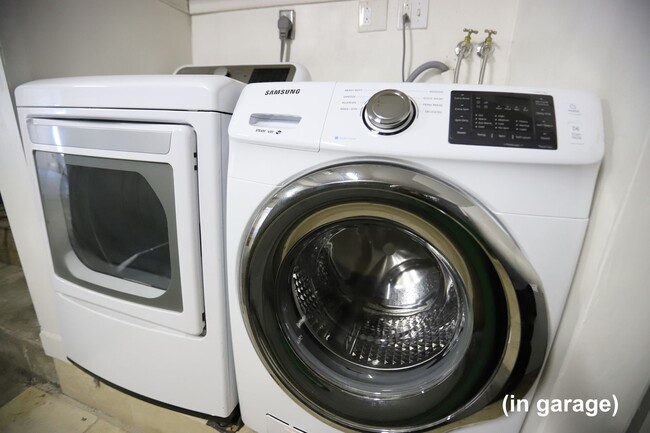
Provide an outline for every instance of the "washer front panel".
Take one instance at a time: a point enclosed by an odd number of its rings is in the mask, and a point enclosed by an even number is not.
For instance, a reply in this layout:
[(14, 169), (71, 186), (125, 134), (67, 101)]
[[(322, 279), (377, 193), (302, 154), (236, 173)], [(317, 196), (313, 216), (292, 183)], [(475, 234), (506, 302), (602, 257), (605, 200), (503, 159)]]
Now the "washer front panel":
[[(602, 111), (597, 96), (581, 91), (536, 88), (415, 83), (341, 83), (250, 85), (243, 91), (230, 126), (229, 183), (229, 281), (237, 291), (231, 302), (235, 357), (241, 368), (238, 375), (243, 415), (251, 427), (263, 432), (268, 413), (297, 430), (311, 432), (425, 430), (427, 425), (440, 425), (441, 432), (497, 417), (475, 428), (493, 431), (519, 430), (525, 413), (501, 417), (499, 396), (512, 394), (519, 398), (530, 398), (551, 337), (555, 334), (572, 279), (588, 219), (595, 181), (604, 149)], [(430, 273), (413, 272), (421, 290), (407, 291), (408, 296), (376, 296), (382, 290), (332, 290), (332, 277), (352, 277), (351, 269), (367, 269), (371, 275), (392, 275), (382, 263), (414, 263), (409, 259), (428, 260), (420, 246), (439, 245), (440, 238), (431, 244), (410, 218), (398, 218), (394, 208), (433, 223), (432, 215), (445, 215), (471, 237), (498, 281), (494, 286), (507, 306), (518, 305), (519, 325), (512, 320), (507, 342), (520, 349), (503, 353), (501, 365), (514, 367), (497, 370), (477, 398), (450, 414), (449, 424), (436, 424), (436, 419), (396, 418), (380, 412), (374, 422), (370, 413), (348, 408), (337, 409), (286, 371), (291, 365), (324, 393), (336, 392), (331, 373), (316, 366), (346, 365), (343, 374), (355, 368), (372, 375), (393, 373), (403, 377), (429, 362), (440, 363), (451, 353), (453, 344), (420, 359), (405, 357), (403, 368), (380, 368), (372, 363), (390, 354), (369, 338), (369, 328), (359, 327), (364, 343), (379, 355), (362, 360), (340, 354), (348, 340), (330, 337), (339, 322), (350, 336), (358, 319), (349, 326), (323, 295), (335, 293), (347, 309), (366, 292), (371, 307), (352, 317), (369, 317), (377, 310), (421, 308), (421, 300), (439, 300), (434, 291), (422, 288), (445, 280), (443, 261), (429, 262)], [(450, 138), (452, 92), (531, 95), (552, 101), (557, 150), (509, 146), (454, 144)], [(414, 121), (395, 134), (381, 134), (369, 127), (363, 113), (373, 95), (390, 88), (403, 92), (416, 106)], [(450, 296), (447, 305), (473, 319), (466, 322), (474, 332), (481, 328), (475, 294), (482, 285), (462, 278), (468, 308)], [(390, 261), (388, 252), (401, 250), (365, 240), (385, 237), (394, 245), (408, 245), (413, 235), (415, 256)], [(390, 403), (369, 399), (365, 409), (391, 412)], [(488, 111), (467, 120), (487, 129), (490, 115)], [(393, 166), (410, 167), (397, 177), (387, 176)], [(468, 251), (447, 231), (443, 231), (464, 256)], [(526, 133), (530, 132), (531, 120), (514, 123)], [(322, 311), (333, 320), (318, 320), (314, 311)], [(451, 263), (449, 250), (435, 249)], [(365, 245), (363, 249), (347, 248), (348, 244)], [(280, 361), (279, 349), (290, 358)], [(403, 284), (406, 278), (386, 279)], [(321, 186), (327, 182), (336, 194)], [(276, 308), (280, 298), (286, 310)], [(429, 225), (442, 231), (439, 222)], [(384, 208), (370, 212), (370, 205)], [(270, 269), (267, 275), (252, 276)], [(470, 275), (477, 274), (470, 264)]]
[[(517, 269), (500, 260), (500, 252), (486, 240), (499, 237), (499, 244), (518, 255), (518, 249), (493, 219), (470, 198), (442, 182), (394, 165), (359, 164), (330, 167), (292, 182), (269, 199), (251, 228), (242, 258), (242, 309), (251, 339), (272, 377), (294, 398), (321, 418), (347, 428), (368, 431), (414, 431), (427, 429), (471, 415), (500, 396), (511, 385), (529, 373), (538, 371), (546, 349), (546, 336), (544, 301), (534, 297), (530, 286), (540, 287), (530, 269)], [(531, 307), (538, 311), (529, 327), (522, 334), (522, 319)], [(522, 298), (533, 299), (533, 304), (520, 306)], [(534, 339), (533, 354), (525, 350)], [(492, 231), (489, 238), (481, 234), (486, 230)]]

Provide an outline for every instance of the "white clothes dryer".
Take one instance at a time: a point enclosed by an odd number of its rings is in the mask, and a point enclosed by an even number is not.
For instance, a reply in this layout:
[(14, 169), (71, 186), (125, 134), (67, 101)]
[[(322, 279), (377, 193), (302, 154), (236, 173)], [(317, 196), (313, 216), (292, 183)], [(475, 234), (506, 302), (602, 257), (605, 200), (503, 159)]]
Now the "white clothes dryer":
[(65, 354), (72, 362), (100, 378), (135, 394), (186, 410), (227, 419), (238, 404), (227, 316), (223, 222), (227, 128), (232, 112), (244, 84), (221, 76), (136, 76), (80, 77), (37, 81), (20, 86), (15, 93), (27, 161), (33, 172), (35, 198), (42, 205), (45, 230), (44, 248), (51, 249), (52, 262), (44, 264), (54, 283)]
[(576, 91), (523, 88), (398, 83), (251, 84), (242, 93), (231, 122), (227, 196), (227, 256), (230, 317), (240, 404), (244, 423), (257, 432), (297, 432), (322, 433), (338, 431), (391, 432), (446, 431), (519, 432), (525, 413), (501, 413), (503, 397), (531, 398), (563, 310), (585, 234), (595, 182), (604, 150), (600, 102), (592, 95)]

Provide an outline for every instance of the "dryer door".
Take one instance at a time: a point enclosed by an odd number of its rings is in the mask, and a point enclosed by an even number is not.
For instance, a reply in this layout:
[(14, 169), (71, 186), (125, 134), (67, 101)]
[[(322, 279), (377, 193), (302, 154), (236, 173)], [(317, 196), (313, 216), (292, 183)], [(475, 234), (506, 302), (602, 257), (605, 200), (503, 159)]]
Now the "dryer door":
[(540, 368), (546, 349), (547, 329), (544, 298), (535, 273), (501, 225), (472, 198), (447, 183), (409, 169), (385, 164), (359, 164), (330, 167), (306, 176), (286, 186), (270, 199), (252, 226), (242, 257), (242, 298), (245, 323), (258, 352), (276, 381), (294, 398), (323, 419), (351, 429), (367, 431), (421, 431), (471, 415), (508, 393), (523, 394)]
[(204, 330), (198, 223), (197, 184), (195, 166), (196, 138), (192, 128), (184, 125), (149, 124), (88, 120), (80, 121), (32, 118), (27, 121), (28, 144), (36, 173), (58, 291), (68, 296), (152, 323), (196, 335)]

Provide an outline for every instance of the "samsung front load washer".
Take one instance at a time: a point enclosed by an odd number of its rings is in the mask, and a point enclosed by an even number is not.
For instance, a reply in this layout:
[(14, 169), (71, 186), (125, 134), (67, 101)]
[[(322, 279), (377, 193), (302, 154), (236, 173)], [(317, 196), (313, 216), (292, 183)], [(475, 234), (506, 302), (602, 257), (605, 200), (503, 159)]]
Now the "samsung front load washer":
[(289, 85), (249, 85), (243, 92), (231, 121), (227, 198), (227, 258), (230, 317), (241, 410), (244, 422), (257, 432), (300, 431), (314, 433), (342, 431), (385, 432), (444, 431), (460, 428), (485, 432), (516, 432), (522, 425), (524, 413), (501, 414), (501, 400), (506, 396), (531, 398), (565, 303), (586, 230), (593, 191), (604, 148), (599, 100), (583, 92), (524, 88), (418, 84), (296, 83)]
[(127, 391), (182, 409), (225, 418), (231, 415), (238, 404), (227, 317), (223, 223), (227, 126), (243, 84), (222, 76), (139, 76), (81, 77), (37, 81), (17, 87), (16, 97), (26, 157), (34, 178), (34, 198), (43, 210), (44, 248), (50, 248), (52, 261), (43, 266), (52, 275), (65, 356), (83, 369)]

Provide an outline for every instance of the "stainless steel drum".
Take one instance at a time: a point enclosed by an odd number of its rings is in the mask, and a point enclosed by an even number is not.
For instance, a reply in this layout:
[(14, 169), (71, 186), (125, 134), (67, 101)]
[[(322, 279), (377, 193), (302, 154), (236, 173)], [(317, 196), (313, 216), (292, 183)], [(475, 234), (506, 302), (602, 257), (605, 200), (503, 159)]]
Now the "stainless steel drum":
[(305, 237), (285, 266), (292, 269), (291, 288), (301, 319), (309, 330), (322, 345), (343, 359), (363, 367), (378, 369), (399, 369), (412, 367), (444, 355), (457, 340), (460, 331), (470, 316), (464, 287), (445, 258), (433, 246), (401, 227), (393, 227), (376, 220), (359, 220), (353, 219), (334, 223)]

